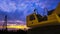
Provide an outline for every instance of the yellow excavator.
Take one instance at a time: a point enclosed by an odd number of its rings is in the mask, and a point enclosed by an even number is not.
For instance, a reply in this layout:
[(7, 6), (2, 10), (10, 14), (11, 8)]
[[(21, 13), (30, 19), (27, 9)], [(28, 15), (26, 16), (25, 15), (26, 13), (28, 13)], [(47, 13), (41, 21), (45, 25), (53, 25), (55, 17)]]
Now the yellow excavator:
[(56, 8), (56, 9), (49, 11), (48, 12), (48, 16), (41, 16), (40, 14), (36, 14), (35, 10), (34, 9), (34, 13), (31, 14), (26, 17), (26, 20), (27, 24), (26, 22), (27, 27), (35, 27), (40, 26), (38, 27), (42, 26), (55, 25), (59, 25), (60, 23), (60, 2), (57, 7)]
[(28, 29), (27, 34), (60, 34), (60, 2), (57, 7), (56, 8), (56, 9), (49, 11), (48, 12), (47, 17), (46, 15), (42, 16), (40, 14), (36, 14), (36, 10), (35, 8), (34, 13), (31, 14), (26, 17), (26, 20), (27, 24), (26, 22), (27, 27), (31, 27), (32, 28)]

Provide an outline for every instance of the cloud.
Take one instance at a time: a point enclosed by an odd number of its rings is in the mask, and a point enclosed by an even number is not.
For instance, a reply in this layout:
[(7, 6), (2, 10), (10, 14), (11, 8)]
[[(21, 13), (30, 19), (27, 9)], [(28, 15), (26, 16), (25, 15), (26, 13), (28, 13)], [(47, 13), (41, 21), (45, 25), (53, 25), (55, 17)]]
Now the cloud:
[(16, 10), (16, 7), (14, 2), (9, 1), (5, 1), (3, 0), (3, 3), (1, 0), (0, 3), (1, 1), (0, 5), (0, 9), (6, 12), (11, 12)]
[[(22, 11), (30, 9), (28, 7), (28, 6), (33, 7), (34, 7), (33, 3), (35, 3), (35, 5), (40, 7), (43, 8), (47, 6), (47, 7), (51, 5), (51, 3), (53, 3), (57, 1), (58, 0), (44, 0), (46, 1), (42, 0), (24, 0), (26, 1), (22, 0), (2, 0), (4, 1), (0, 0), (0, 9), (6, 12), (15, 12), (15, 10), (17, 10)], [(28, 8), (29, 9), (27, 9), (27, 8)]]
[(17, 5), (17, 9), (20, 11), (24, 11), (27, 7), (27, 4), (23, 3)]
[[(0, 0), (0, 10), (2, 10), (3, 12), (7, 12), (11, 14), (8, 14), (9, 18), (11, 18), (12, 21), (14, 19), (18, 20), (19, 19), (23, 21), (26, 21), (26, 16), (30, 14), (33, 13), (34, 8), (36, 8), (40, 14), (43, 14), (44, 10), (45, 7), (47, 7), (48, 9), (52, 9), (52, 5), (54, 9), (55, 5), (58, 1), (57, 0)], [(22, 12), (22, 13), (21, 13)], [(12, 14), (13, 13), (13, 14)], [(21, 19), (20, 18), (21, 18)]]

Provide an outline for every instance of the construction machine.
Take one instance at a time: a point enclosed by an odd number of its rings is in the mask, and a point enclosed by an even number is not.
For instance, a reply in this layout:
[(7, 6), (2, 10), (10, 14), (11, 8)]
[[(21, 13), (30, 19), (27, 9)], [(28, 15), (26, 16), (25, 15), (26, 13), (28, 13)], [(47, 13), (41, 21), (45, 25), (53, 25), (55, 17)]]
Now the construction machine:
[[(50, 11), (46, 11), (48, 12), (47, 17), (46, 15), (42, 16), (40, 14), (36, 14), (36, 9), (33, 11), (35, 12), (31, 14), (26, 17), (26, 20), (27, 24), (26, 22), (27, 27), (31, 27), (30, 28), (27, 32), (27, 34), (60, 34), (60, 2), (57, 7), (55, 7), (57, 8)], [(44, 12), (44, 14), (45, 14), (45, 13)]]
[(40, 26), (38, 27), (42, 26), (55, 25), (59, 25), (60, 23), (60, 2), (57, 7), (56, 8), (56, 9), (49, 11), (48, 10), (48, 15), (46, 16), (47, 15), (41, 16), (40, 14), (36, 14), (36, 10), (33, 11), (35, 12), (31, 14), (26, 17), (26, 23), (27, 21), (26, 25), (29, 27), (35, 27)]

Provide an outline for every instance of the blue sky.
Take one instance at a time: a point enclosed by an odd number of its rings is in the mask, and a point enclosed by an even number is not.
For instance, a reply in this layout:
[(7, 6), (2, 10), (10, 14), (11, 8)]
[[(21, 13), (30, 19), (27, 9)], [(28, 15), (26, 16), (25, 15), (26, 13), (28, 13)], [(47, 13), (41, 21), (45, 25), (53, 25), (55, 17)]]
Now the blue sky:
[(8, 20), (18, 20), (24, 22), (26, 21), (26, 16), (32, 13), (33, 13), (33, 11), (36, 7), (37, 10), (36, 11), (40, 14), (42, 15), (44, 11), (44, 8), (47, 8), (49, 10), (55, 9), (58, 4), (59, 1), (60, 3), (60, 0), (0, 0), (0, 15), (3, 15), (0, 17), (0, 21), (1, 19), (2, 21), (5, 14), (8, 15)]

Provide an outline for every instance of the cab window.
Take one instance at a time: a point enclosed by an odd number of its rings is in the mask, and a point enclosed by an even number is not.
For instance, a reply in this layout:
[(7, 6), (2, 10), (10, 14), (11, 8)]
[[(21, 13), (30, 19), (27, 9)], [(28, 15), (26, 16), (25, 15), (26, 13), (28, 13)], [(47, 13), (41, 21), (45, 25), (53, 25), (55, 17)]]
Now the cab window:
[(35, 16), (34, 15), (30, 15), (30, 21), (35, 20)]
[(57, 15), (60, 17), (60, 14)]
[(38, 22), (46, 21), (47, 20), (47, 16), (42, 17), (42, 16), (38, 14), (39, 15), (35, 15), (37, 16)]
[(36, 15), (38, 22), (42, 21), (42, 16), (38, 14)]

